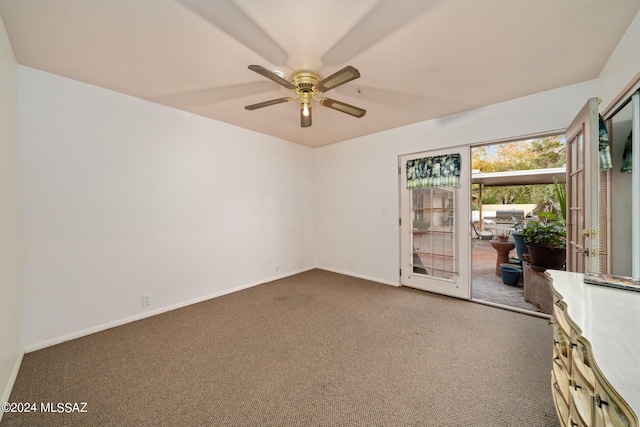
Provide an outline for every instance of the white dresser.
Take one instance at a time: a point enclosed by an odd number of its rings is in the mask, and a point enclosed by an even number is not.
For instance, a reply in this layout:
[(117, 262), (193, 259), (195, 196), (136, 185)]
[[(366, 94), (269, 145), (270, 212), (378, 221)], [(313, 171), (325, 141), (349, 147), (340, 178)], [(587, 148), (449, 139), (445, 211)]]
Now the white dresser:
[(640, 412), (640, 292), (615, 289), (583, 283), (583, 274), (549, 270), (547, 274), (551, 277), (554, 297), (554, 311), (551, 322), (554, 336), (553, 368), (551, 374), (551, 384), (554, 401), (561, 424), (566, 427), (585, 426), (640, 427), (637, 416)]

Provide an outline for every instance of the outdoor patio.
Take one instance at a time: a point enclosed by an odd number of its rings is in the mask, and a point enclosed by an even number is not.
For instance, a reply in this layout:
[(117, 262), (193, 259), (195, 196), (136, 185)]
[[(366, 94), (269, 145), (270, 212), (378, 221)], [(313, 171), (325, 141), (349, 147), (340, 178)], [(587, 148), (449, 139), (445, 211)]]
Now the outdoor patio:
[[(541, 312), (536, 306), (525, 301), (522, 274), (517, 285), (513, 286), (504, 284), (501, 277), (495, 274), (497, 253), (491, 245), (489, 240), (476, 240), (472, 250), (472, 298), (475, 299), (531, 311), (536, 312)], [(509, 256), (516, 257), (515, 248)]]

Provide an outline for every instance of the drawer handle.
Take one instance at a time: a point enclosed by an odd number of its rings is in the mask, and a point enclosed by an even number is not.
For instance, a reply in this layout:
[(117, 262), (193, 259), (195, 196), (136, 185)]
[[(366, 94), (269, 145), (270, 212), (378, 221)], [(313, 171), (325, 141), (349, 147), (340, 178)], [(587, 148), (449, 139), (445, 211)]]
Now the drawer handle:
[(570, 426), (572, 427), (576, 426), (579, 427), (579, 424), (575, 423), (571, 418), (570, 420)]
[(597, 393), (595, 397), (596, 403), (596, 404), (600, 409), (602, 406), (603, 405), (608, 405), (608, 402), (601, 399), (601, 396), (598, 394)]
[(562, 365), (558, 362), (559, 358), (559, 356), (555, 356), (557, 357), (554, 357), (553, 361), (561, 370), (563, 369)]
[(578, 345), (576, 343), (572, 342), (570, 342), (570, 348), (577, 347)]
[(574, 390), (581, 389), (582, 389), (582, 387), (575, 383), (574, 384)]

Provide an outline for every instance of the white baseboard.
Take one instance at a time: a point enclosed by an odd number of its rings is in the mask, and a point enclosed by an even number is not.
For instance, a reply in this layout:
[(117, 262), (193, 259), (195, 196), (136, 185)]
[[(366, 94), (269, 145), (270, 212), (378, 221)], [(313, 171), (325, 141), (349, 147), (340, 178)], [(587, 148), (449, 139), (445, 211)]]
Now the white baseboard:
[(347, 271), (320, 266), (317, 266), (316, 268), (327, 271), (358, 278), (375, 282), (397, 287), (401, 286), (399, 280), (396, 282), (389, 281), (378, 278), (368, 276), (355, 273), (351, 271)]
[(56, 337), (25, 346), (24, 352), (28, 353), (78, 338), (119, 326), (170, 311), (236, 292), (266, 283), (302, 273), (317, 268), (313, 266), (271, 277), (266, 279), (233, 288), (200, 297), (135, 315), (81, 330), (61, 336)]
[[(2, 395), (0, 399), (0, 403), (9, 402), (10, 396), (18, 374), (19, 372), (24, 354), (24, 351), (20, 351), (17, 356), (11, 373), (5, 388)], [(0, 422), (2, 419), (3, 413), (4, 412), (0, 411)]]

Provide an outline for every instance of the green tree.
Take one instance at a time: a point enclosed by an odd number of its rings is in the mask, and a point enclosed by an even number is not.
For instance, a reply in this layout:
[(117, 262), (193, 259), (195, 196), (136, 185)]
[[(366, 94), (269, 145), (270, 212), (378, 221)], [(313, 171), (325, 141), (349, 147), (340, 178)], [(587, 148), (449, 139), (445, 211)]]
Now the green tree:
[(532, 166), (533, 169), (562, 167), (566, 162), (566, 148), (562, 139), (558, 136), (554, 136), (531, 140), (531, 150), (530, 157)]
[(472, 152), (472, 169), (479, 170), (484, 173), (560, 167), (565, 164), (566, 153), (564, 140), (559, 136), (551, 136), (542, 138), (502, 143), (474, 148)]
[[(564, 141), (561, 136), (551, 136), (542, 138), (510, 142), (478, 147), (472, 150), (472, 169), (479, 170), (484, 173), (562, 167), (566, 161), (566, 150)], [(516, 186), (484, 187), (483, 192), (482, 204), (523, 204), (536, 203), (541, 210), (552, 199), (556, 200), (553, 185), (522, 185)], [(477, 187), (473, 187), (475, 191), (477, 195)]]

